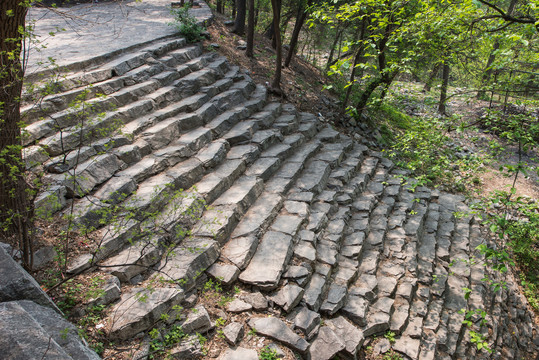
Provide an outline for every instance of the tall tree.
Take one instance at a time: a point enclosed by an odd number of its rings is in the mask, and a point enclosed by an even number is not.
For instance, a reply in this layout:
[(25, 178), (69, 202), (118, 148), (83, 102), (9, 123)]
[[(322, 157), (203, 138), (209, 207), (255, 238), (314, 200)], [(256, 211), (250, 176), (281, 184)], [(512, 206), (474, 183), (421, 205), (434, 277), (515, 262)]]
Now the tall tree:
[(253, 53), (254, 44), (255, 22), (255, 0), (248, 0), (248, 22), (247, 37), (247, 41), (246, 56), (252, 58), (254, 57), (254, 51)]
[(234, 26), (232, 32), (239, 35), (243, 35), (245, 32), (246, 7), (246, 0), (236, 0), (236, 9), (237, 9)]
[[(298, 40), (301, 29), (306, 19), (308, 14), (305, 8), (304, 0), (300, 0), (298, 7), (296, 19), (290, 42), (288, 53), (285, 62), (284, 66), (289, 67), (292, 58), (295, 54)], [(307, 7), (309, 7), (313, 0), (307, 0)]]
[(271, 85), (271, 91), (279, 95), (282, 95), (282, 91), (280, 85), (281, 78), (282, 56), (282, 49), (280, 27), (280, 7), (281, 1), (277, 0), (271, 0), (273, 15), (274, 37), (275, 39), (276, 49), (275, 73)]
[(25, 18), (30, 4), (28, 0), (1, 0), (0, 5), (0, 226), (0, 235), (5, 236), (16, 236), (23, 254), (23, 265), (30, 270), (32, 263), (31, 219), (33, 215), (33, 203), (29, 188), (24, 176), (25, 168), (22, 157), (20, 104), (22, 87), (23, 71), (20, 59), (25, 29)]

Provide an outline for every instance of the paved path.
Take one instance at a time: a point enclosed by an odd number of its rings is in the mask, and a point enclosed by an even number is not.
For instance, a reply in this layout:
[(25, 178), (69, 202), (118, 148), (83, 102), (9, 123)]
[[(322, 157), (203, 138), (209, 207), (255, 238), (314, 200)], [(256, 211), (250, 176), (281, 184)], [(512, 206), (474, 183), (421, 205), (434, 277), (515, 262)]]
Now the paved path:
[[(72, 7), (53, 10), (42, 8), (32, 8), (28, 17), (31, 21), (35, 21), (36, 35), (39, 44), (33, 46), (30, 54), (27, 74), (32, 74), (45, 69), (45, 65), (51, 63), (46, 59), (53, 58), (58, 66), (70, 65), (73, 70), (73, 64), (80, 64), (77, 70), (91, 65), (90, 60), (95, 61), (97, 57), (107, 57), (154, 40), (173, 35), (176, 31), (174, 27), (166, 25), (173, 20), (170, 11), (170, 1), (164, 0), (145, 0), (141, 2), (127, 1), (78, 5)], [(194, 13), (196, 17), (208, 8), (196, 9)], [(50, 32), (56, 34), (51, 37)]]

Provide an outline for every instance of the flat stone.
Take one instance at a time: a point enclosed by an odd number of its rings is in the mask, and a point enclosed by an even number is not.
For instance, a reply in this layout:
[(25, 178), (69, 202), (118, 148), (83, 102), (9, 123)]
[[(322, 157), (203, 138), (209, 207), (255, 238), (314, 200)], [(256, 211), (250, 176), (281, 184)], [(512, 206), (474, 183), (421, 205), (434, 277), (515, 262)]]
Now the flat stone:
[(400, 334), (404, 328), (408, 320), (410, 306), (407, 300), (399, 296), (395, 298), (394, 306), (395, 310), (391, 316), (390, 330), (396, 333), (396, 334)]
[(309, 208), (307, 203), (305, 202), (293, 201), (285, 201), (284, 206), (285, 210), (291, 214), (295, 214), (300, 216), (301, 217), (306, 218), (309, 214)]
[(322, 294), (326, 286), (326, 277), (317, 273), (312, 276), (312, 277), (310, 282), (305, 291), (304, 300), (308, 307), (316, 312), (319, 309), (322, 301)]
[(249, 236), (245, 237), (237, 237), (229, 240), (222, 250), (221, 255), (225, 258), (232, 262), (240, 269), (244, 269), (248, 264), (255, 252), (258, 244), (258, 239), (254, 236)]
[(363, 344), (364, 340), (363, 332), (357, 328), (344, 318), (344, 317), (340, 316), (333, 319), (327, 320), (325, 322), (328, 327), (332, 329), (345, 345), (344, 351), (349, 355), (355, 358), (357, 353)]
[(188, 334), (199, 332), (199, 333), (203, 333), (213, 328), (213, 325), (207, 311), (203, 305), (200, 305), (190, 310), (186, 320), (181, 324), (183, 331)]
[(225, 338), (225, 339), (230, 345), (234, 346), (236, 345), (238, 341), (240, 341), (243, 336), (244, 331), (243, 326), (241, 323), (235, 322), (233, 322), (229, 324), (223, 329), (223, 334)]
[(298, 216), (286, 215), (279, 215), (271, 226), (270, 230), (281, 232), (293, 236), (295, 236), (303, 222), (304, 218)]
[(378, 286), (378, 282), (376, 276), (369, 274), (362, 274), (356, 281), (353, 288), (350, 290), (350, 294), (362, 296), (370, 301), (374, 300), (375, 296), (375, 292)]
[(235, 313), (238, 313), (251, 310), (253, 308), (252, 305), (239, 299), (234, 299), (232, 302), (228, 303), (226, 307), (227, 311)]
[(324, 312), (330, 315), (330, 316), (336, 313), (343, 305), (347, 294), (347, 290), (346, 286), (341, 285), (334, 283), (332, 283), (328, 291), (328, 294), (326, 299), (321, 306), (320, 311)]
[(222, 360), (259, 360), (258, 355), (256, 350), (243, 348), (239, 347), (235, 349), (228, 349), (217, 359)]
[(166, 281), (174, 281), (183, 286), (186, 291), (194, 287), (196, 280), (202, 272), (214, 263), (217, 259), (219, 255), (218, 245), (216, 241), (202, 238), (191, 238), (193, 239), (184, 240), (181, 245), (174, 249), (172, 253), (164, 258), (158, 266), (160, 272), (158, 276)]
[(364, 326), (367, 324), (366, 319), (367, 312), (368, 306), (368, 302), (365, 298), (358, 296), (354, 296), (349, 296), (345, 305), (342, 310), (352, 321), (360, 326)]
[(207, 269), (207, 273), (214, 278), (219, 280), (223, 285), (228, 286), (234, 283), (237, 279), (239, 275), (240, 271), (236, 266), (227, 264), (221, 264), (215, 263)]
[(374, 347), (373, 352), (374, 356), (375, 355), (383, 354), (390, 350), (391, 346), (391, 344), (388, 339), (383, 338), (378, 341)]
[(396, 290), (397, 286), (397, 279), (393, 277), (381, 276), (377, 278), (378, 284), (378, 292), (379, 296), (393, 296)]
[(292, 309), (297, 306), (300, 301), (301, 300), (305, 290), (299, 286), (291, 284), (288, 284), (282, 288), (274, 295), (271, 298), (274, 302), (282, 308), (285, 312), (289, 312)]
[(155, 288), (150, 291), (143, 288), (135, 288), (127, 293), (123, 294), (119, 303), (114, 306), (108, 320), (112, 325), (108, 335), (114, 338), (125, 339), (131, 338), (140, 332), (148, 329), (156, 323), (160, 318), (161, 314), (165, 313), (175, 305), (180, 304), (184, 297), (184, 293), (181, 289), (173, 288)]
[(203, 356), (203, 350), (199, 340), (196, 335), (192, 335), (185, 338), (176, 346), (169, 350), (169, 354), (171, 358), (176, 359), (194, 359), (199, 358)]
[(285, 267), (289, 260), (292, 254), (292, 236), (278, 232), (268, 231), (263, 236), (255, 254), (246, 269), (241, 273), (239, 278), (243, 282), (261, 287), (267, 289), (272, 289), (276, 287)]
[(309, 343), (295, 333), (282, 321), (276, 318), (269, 317), (271, 318), (253, 318), (248, 321), (250, 327), (256, 330), (256, 333), (266, 336), (281, 342), (293, 349), (302, 353), (305, 353), (309, 347)]
[(304, 334), (307, 335), (311, 334), (314, 329), (320, 324), (320, 315), (316, 312), (312, 311), (305, 307), (299, 307), (290, 314), (288, 318), (293, 322), (295, 327), (303, 331)]
[(370, 313), (367, 317), (367, 324), (363, 330), (364, 336), (368, 337), (369, 336), (378, 334), (383, 333), (389, 329), (390, 317), (388, 313), (380, 311)]
[(250, 304), (254, 309), (259, 311), (268, 309), (268, 301), (264, 295), (257, 291), (258, 292), (249, 293), (241, 295), (241, 299)]
[(313, 246), (312, 243), (304, 241), (300, 241), (296, 246), (294, 250), (294, 253), (298, 258), (306, 260), (312, 262), (314, 262), (316, 258), (316, 250)]
[(89, 306), (100, 305), (107, 305), (111, 303), (120, 298), (121, 294), (121, 286), (120, 281), (116, 276), (109, 275), (105, 277), (104, 283), (101, 287), (100, 293), (98, 297), (89, 300), (88, 303)]
[(417, 359), (419, 354), (420, 340), (411, 338), (406, 336), (402, 336), (402, 337), (396, 340), (392, 347), (396, 351), (397, 351), (406, 355), (412, 359)]
[(322, 326), (319, 331), (318, 335), (314, 341), (313, 341), (309, 350), (309, 356), (311, 360), (329, 360), (333, 358), (337, 353), (345, 348), (345, 345), (341, 338), (334, 333), (332, 329), (326, 326)]

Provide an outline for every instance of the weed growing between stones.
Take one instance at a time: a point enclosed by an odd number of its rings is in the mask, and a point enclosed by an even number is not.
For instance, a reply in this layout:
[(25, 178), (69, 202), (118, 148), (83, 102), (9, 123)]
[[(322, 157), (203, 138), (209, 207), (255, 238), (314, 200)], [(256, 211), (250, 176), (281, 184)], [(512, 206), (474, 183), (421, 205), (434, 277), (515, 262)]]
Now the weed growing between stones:
[(186, 3), (183, 7), (177, 8), (172, 8), (171, 13), (174, 17), (174, 22), (168, 24), (175, 27), (176, 27), (180, 34), (185, 37), (188, 42), (193, 43), (202, 40), (202, 32), (205, 30), (204, 27), (198, 24), (196, 18), (189, 14), (190, 5)]
[(272, 349), (268, 346), (267, 346), (263, 348), (262, 349), (259, 354), (259, 359), (262, 360), (277, 360), (278, 358), (278, 354), (276, 350)]

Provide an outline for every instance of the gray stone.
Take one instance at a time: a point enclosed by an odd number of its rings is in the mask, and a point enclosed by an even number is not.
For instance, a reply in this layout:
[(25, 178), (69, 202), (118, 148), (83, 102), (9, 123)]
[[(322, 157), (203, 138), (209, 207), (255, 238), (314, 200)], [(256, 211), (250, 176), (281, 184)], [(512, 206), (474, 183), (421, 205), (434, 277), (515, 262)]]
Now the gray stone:
[(183, 340), (176, 346), (169, 350), (169, 356), (174, 359), (197, 359), (203, 356), (203, 350), (199, 340), (196, 335), (192, 335), (187, 337)]
[(225, 338), (225, 339), (230, 345), (234, 346), (240, 341), (243, 336), (244, 331), (243, 326), (241, 323), (235, 322), (233, 322), (229, 324), (223, 329), (223, 334)]
[(97, 298), (91, 299), (87, 302), (89, 306), (100, 305), (107, 305), (120, 298), (121, 294), (121, 287), (120, 280), (114, 276), (110, 275), (105, 277), (105, 281), (101, 289), (99, 296)]
[(256, 351), (255, 350), (239, 347), (235, 349), (228, 349), (217, 359), (222, 360), (258, 360), (258, 355)]
[(28, 300), (10, 301), (0, 303), (0, 331), (2, 335), (0, 339), (0, 349), (2, 349), (2, 358), (9, 359), (24, 359), (32, 360), (45, 359), (49, 360), (56, 359), (89, 359), (96, 360), (100, 357), (87, 347), (86, 343), (79, 338), (77, 328), (71, 324), (55, 311), (48, 307), (42, 306)]
[(310, 282), (305, 291), (304, 300), (308, 307), (314, 311), (318, 311), (320, 307), (322, 300), (322, 295), (326, 287), (326, 277), (317, 273), (312, 276), (312, 277)]
[(368, 306), (368, 301), (363, 298), (364, 297), (351, 295), (348, 298), (344, 307), (342, 310), (352, 321), (360, 326), (364, 326), (367, 324), (366, 319), (367, 312)]
[(285, 210), (291, 214), (295, 214), (300, 216), (304, 218), (308, 217), (309, 213), (309, 207), (307, 203), (306, 202), (292, 201), (285, 201), (284, 206)]
[(278, 305), (286, 312), (288, 312), (295, 307), (301, 300), (304, 293), (304, 289), (296, 285), (291, 284), (287, 284), (287, 285), (280, 289), (276, 294), (271, 297), (271, 301), (272, 300)]
[(358, 351), (364, 343), (364, 339), (363, 332), (359, 329), (354, 326), (342, 316), (325, 321), (326, 325), (331, 328), (338, 337), (344, 342), (345, 346), (344, 351), (349, 355), (354, 358), (355, 358)]
[(203, 305), (200, 305), (190, 310), (186, 320), (181, 324), (183, 331), (188, 334), (195, 333), (204, 333), (213, 328), (214, 327), (207, 311)]
[(294, 253), (298, 258), (306, 260), (312, 262), (314, 262), (316, 258), (316, 250), (313, 246), (312, 243), (304, 241), (300, 241), (296, 246), (294, 250)]
[(263, 236), (256, 252), (248, 266), (241, 274), (239, 278), (243, 282), (261, 287), (267, 289), (272, 289), (276, 287), (284, 269), (292, 254), (292, 238), (288, 235), (278, 232), (268, 231)]
[(379, 340), (374, 347), (373, 352), (374, 356), (375, 355), (383, 354), (390, 350), (391, 346), (391, 344), (388, 339), (383, 338)]
[(392, 347), (396, 351), (397, 351), (406, 355), (412, 359), (417, 359), (419, 354), (419, 350), (420, 342), (418, 339), (413, 339), (409, 337), (403, 336), (396, 340)]
[(286, 215), (279, 215), (271, 226), (271, 230), (281, 232), (290, 235), (294, 237), (298, 231), (304, 220), (304, 218), (298, 216)]
[(248, 264), (255, 252), (258, 244), (258, 241), (255, 236), (249, 236), (245, 237), (237, 237), (229, 240), (228, 242), (222, 250), (222, 256), (235, 264), (239, 269), (244, 269)]
[(214, 264), (208, 268), (207, 273), (214, 278), (219, 280), (224, 286), (229, 286), (234, 283), (237, 279), (239, 275), (240, 271), (237, 267), (233, 265), (223, 264), (214, 263)]
[(309, 343), (295, 333), (282, 321), (276, 318), (270, 318), (253, 318), (248, 321), (250, 327), (256, 330), (257, 333), (271, 338), (281, 342), (293, 349), (302, 353), (306, 352), (309, 346)]
[(309, 350), (309, 358), (312, 360), (329, 360), (333, 358), (336, 354), (345, 348), (345, 345), (341, 338), (334, 333), (333, 330), (326, 326), (322, 326), (319, 331), (318, 335), (314, 341), (313, 341)]
[(157, 288), (150, 290), (142, 288), (135, 288), (127, 293), (123, 294), (119, 303), (114, 306), (109, 316), (108, 321), (111, 325), (109, 336), (121, 339), (128, 339), (142, 331), (149, 329), (154, 323), (160, 319), (161, 314), (165, 313), (175, 305), (180, 304), (184, 297), (184, 292), (180, 289), (174, 288)]
[(166, 280), (174, 280), (183, 286), (186, 291), (194, 287), (196, 279), (200, 276), (200, 274), (217, 260), (219, 253), (217, 242), (209, 239), (199, 238), (194, 238), (183, 241), (181, 245), (174, 249), (172, 253), (164, 258), (158, 266), (161, 274), (156, 277), (162, 277)]
[(285, 353), (282, 349), (282, 348), (275, 343), (274, 344), (273, 342), (266, 346), (270, 349), (270, 350), (275, 352), (276, 356), (278, 359), (283, 358), (287, 355)]
[(312, 333), (315, 328), (320, 325), (320, 315), (316, 312), (312, 311), (305, 307), (297, 307), (288, 317), (294, 324), (294, 326), (302, 331), (307, 336)]
[(238, 313), (251, 310), (253, 307), (252, 305), (239, 299), (234, 299), (234, 300), (226, 305), (226, 311), (234, 313)]
[(326, 300), (323, 303), (320, 309), (320, 311), (324, 312), (331, 316), (337, 312), (343, 305), (347, 294), (347, 290), (346, 286), (341, 285), (334, 283), (329, 288)]
[(16, 300), (31, 300), (38, 304), (49, 307), (60, 313), (61, 313), (54, 303), (46, 294), (35, 280), (18, 264), (14, 261), (12, 257), (7, 254), (3, 248), (0, 248), (0, 302), (4, 302)]
[(268, 309), (268, 301), (264, 295), (259, 292), (254, 292), (252, 293), (248, 293), (241, 296), (241, 299), (250, 304), (254, 309), (259, 311)]
[(42, 269), (50, 262), (54, 260), (54, 258), (57, 254), (53, 246), (44, 246), (38, 250), (34, 253), (33, 262), (33, 269), (38, 270)]
[(350, 290), (350, 294), (362, 296), (370, 301), (374, 300), (375, 296), (375, 292), (378, 286), (378, 282), (376, 276), (369, 274), (362, 274), (356, 281), (353, 288)]
[(387, 312), (378, 311), (376, 312), (370, 312), (367, 317), (367, 324), (363, 330), (364, 336), (366, 337), (378, 334), (383, 333), (389, 329), (390, 316)]
[(407, 322), (409, 314), (409, 310), (410, 306), (407, 300), (402, 297), (397, 296), (395, 300), (394, 305), (395, 310), (391, 316), (390, 330), (396, 333), (396, 334), (400, 334)]

